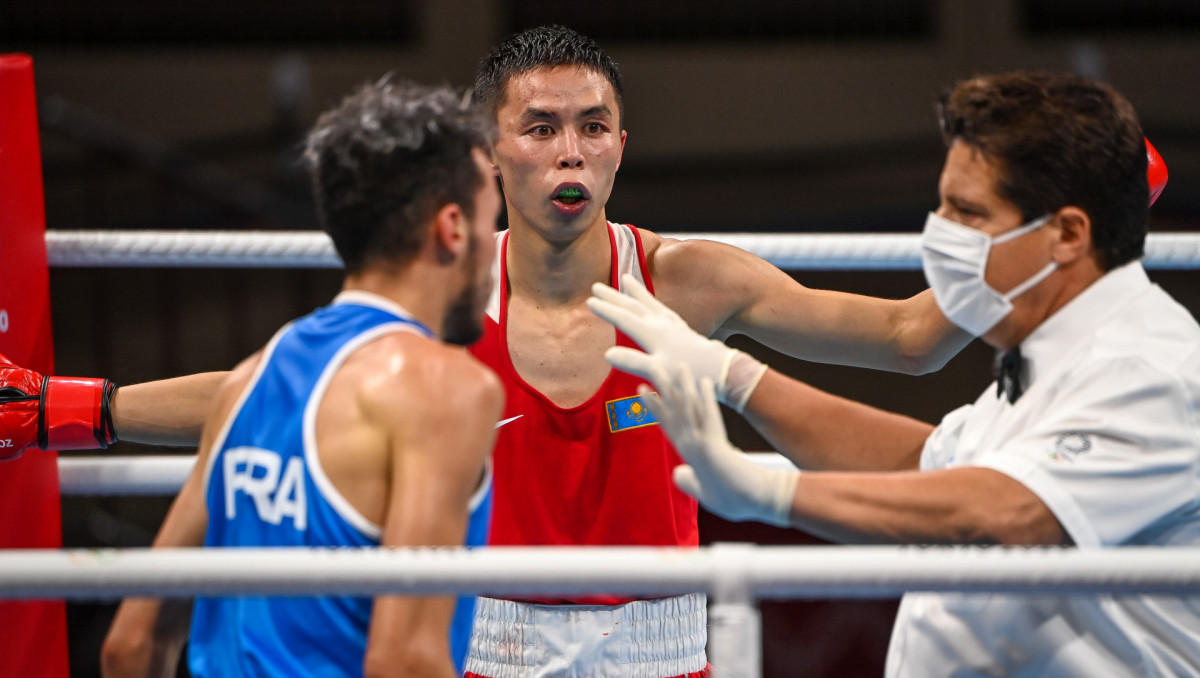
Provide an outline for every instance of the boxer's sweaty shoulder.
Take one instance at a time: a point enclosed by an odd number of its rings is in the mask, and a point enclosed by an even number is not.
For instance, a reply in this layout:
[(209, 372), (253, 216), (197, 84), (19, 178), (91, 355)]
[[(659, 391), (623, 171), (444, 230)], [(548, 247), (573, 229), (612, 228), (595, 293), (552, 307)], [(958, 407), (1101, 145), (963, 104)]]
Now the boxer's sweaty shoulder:
[[(371, 341), (352, 353), (334, 375), (318, 409), (316, 424), (317, 451), (323, 467), (334, 487), (366, 518), (379, 525), (384, 521), (390, 488), (389, 481), (397, 427), (434, 427), (445, 416), (431, 417), (429, 411), (452, 416), (475, 417), (476, 407), (459, 399), (471, 400), (482, 386), (498, 393), (500, 387), (492, 374), (465, 351), (411, 332), (396, 332)], [(493, 421), (498, 412), (487, 414)]]

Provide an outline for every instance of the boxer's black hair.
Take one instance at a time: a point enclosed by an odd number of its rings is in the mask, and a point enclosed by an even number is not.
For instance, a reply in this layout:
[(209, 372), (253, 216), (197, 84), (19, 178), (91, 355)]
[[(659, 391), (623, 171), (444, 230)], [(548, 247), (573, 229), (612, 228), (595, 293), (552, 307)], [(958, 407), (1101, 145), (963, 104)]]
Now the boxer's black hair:
[(937, 109), (943, 136), (948, 146), (958, 139), (981, 152), (998, 169), (997, 193), (1020, 209), (1026, 221), (1070, 205), (1080, 207), (1090, 216), (1095, 259), (1102, 270), (1110, 270), (1143, 255), (1149, 208), (1146, 147), (1143, 132), (1131, 103), (1110, 86), (1078, 75), (1031, 72), (1014, 72), (968, 79), (945, 91)]
[(416, 254), (427, 234), (423, 227), (444, 204), (457, 203), (470, 218), (474, 213), (474, 198), (485, 180), (472, 154), (472, 149), (488, 150), (494, 138), (494, 123), (473, 101), (469, 92), (445, 87), (425, 86), (388, 77), (363, 86), (321, 116), (307, 138), (305, 155), (320, 218), (349, 274), (360, 272), (366, 264), (381, 260), (402, 264)]
[(512, 78), (534, 70), (566, 66), (573, 66), (593, 71), (604, 76), (612, 86), (618, 106), (618, 123), (623, 130), (624, 111), (622, 78), (618, 66), (608, 54), (592, 39), (564, 26), (552, 25), (529, 29), (511, 36), (481, 61), (476, 77), (474, 87), (476, 97), (494, 116), (503, 104), (507, 86)]

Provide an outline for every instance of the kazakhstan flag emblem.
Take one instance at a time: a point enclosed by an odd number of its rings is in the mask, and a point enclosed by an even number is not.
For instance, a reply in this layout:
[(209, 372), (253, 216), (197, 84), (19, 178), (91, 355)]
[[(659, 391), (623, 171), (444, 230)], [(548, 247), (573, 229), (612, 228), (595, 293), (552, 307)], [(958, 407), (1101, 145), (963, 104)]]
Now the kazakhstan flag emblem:
[(638, 395), (610, 401), (606, 403), (610, 432), (614, 433), (626, 430), (634, 429), (657, 424), (656, 420), (646, 407)]

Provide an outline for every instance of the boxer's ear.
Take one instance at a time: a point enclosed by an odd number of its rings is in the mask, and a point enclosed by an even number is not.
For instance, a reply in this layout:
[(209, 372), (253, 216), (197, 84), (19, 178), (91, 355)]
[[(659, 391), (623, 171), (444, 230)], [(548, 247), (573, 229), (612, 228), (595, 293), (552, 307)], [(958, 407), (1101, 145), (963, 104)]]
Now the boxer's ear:
[(433, 218), (432, 234), (439, 261), (443, 263), (448, 263), (456, 260), (463, 255), (469, 246), (469, 222), (461, 206), (456, 203), (447, 203), (438, 210)]

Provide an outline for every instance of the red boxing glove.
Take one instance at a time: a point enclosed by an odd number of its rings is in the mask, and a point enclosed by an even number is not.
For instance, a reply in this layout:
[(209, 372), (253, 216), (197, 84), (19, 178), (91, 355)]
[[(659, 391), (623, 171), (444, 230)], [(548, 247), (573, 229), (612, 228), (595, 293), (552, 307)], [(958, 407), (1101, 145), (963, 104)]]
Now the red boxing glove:
[(0, 461), (18, 458), (27, 448), (35, 446), (44, 450), (105, 449), (117, 440), (110, 405), (116, 386), (108, 380), (64, 377), (46, 377), (34, 371), (19, 367), (0, 354)]
[(1149, 204), (1153, 205), (1164, 189), (1168, 179), (1168, 172), (1164, 161), (1153, 145), (1145, 138), (1148, 163), (1147, 176), (1149, 187)]

